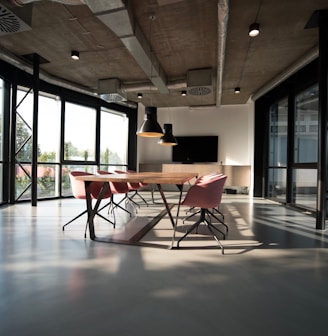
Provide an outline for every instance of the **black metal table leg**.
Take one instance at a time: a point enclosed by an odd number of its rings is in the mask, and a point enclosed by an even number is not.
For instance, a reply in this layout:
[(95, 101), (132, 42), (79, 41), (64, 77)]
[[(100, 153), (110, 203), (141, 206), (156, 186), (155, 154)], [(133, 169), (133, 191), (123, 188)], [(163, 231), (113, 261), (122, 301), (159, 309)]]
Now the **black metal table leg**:
[(109, 184), (108, 182), (104, 182), (97, 199), (95, 206), (92, 208), (92, 199), (90, 191), (90, 186), (92, 182), (90, 181), (85, 181), (86, 201), (87, 210), (88, 214), (88, 223), (90, 239), (93, 240), (96, 238), (94, 226), (94, 218), (97, 212), (102, 199), (103, 199), (103, 196), (108, 189), (109, 188)]

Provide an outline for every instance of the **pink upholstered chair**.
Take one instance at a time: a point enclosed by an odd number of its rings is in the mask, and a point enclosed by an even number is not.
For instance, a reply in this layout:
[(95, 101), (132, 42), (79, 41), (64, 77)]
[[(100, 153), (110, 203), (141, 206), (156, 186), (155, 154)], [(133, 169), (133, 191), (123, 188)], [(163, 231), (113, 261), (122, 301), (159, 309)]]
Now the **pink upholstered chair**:
[[(114, 194), (124, 194), (125, 196), (123, 199), (125, 198), (129, 190), (128, 184), (124, 182), (110, 182), (110, 187), (112, 194), (111, 198), (111, 202), (104, 206), (102, 209), (109, 205), (112, 207), (112, 212), (117, 207), (126, 212), (131, 216), (132, 216), (131, 212), (126, 209), (120, 205), (122, 201), (118, 202), (118, 203), (114, 201)], [(97, 174), (101, 175), (105, 175), (112, 174), (114, 173), (102, 170), (97, 170)]]
[(181, 241), (195, 229), (197, 233), (198, 226), (202, 223), (205, 224), (210, 232), (211, 232), (221, 248), (223, 254), (224, 253), (224, 249), (220, 241), (220, 238), (217, 233), (219, 233), (222, 238), (225, 240), (226, 234), (211, 223), (210, 217), (212, 216), (219, 220), (219, 222), (227, 228), (223, 221), (215, 216), (211, 211), (211, 209), (216, 208), (220, 205), (225, 182), (227, 178), (227, 175), (217, 174), (212, 174), (198, 179), (188, 190), (184, 199), (180, 205), (184, 205), (192, 207), (200, 208), (200, 217), (187, 231), (178, 241), (177, 246), (178, 248)]
[[(78, 176), (89, 175), (93, 175), (87, 172), (79, 171), (71, 171), (69, 175), (71, 186), (73, 196), (77, 199), (86, 199), (85, 185), (84, 181), (77, 180), (75, 177)], [(97, 199), (101, 190), (103, 186), (103, 182), (91, 182), (90, 187), (90, 192), (92, 199)], [(62, 226), (63, 231), (66, 226), (83, 215), (87, 213), (87, 209), (86, 209), (68, 222)], [(109, 187), (103, 196), (103, 199), (111, 198), (112, 193)], [(96, 214), (105, 220), (109, 222), (115, 227), (115, 221), (113, 222), (99, 213), (98, 211)], [(85, 238), (86, 236), (86, 231), (87, 225), (85, 231)]]
[[(224, 175), (224, 174), (217, 172), (213, 172), (205, 175), (203, 175), (197, 178), (194, 184), (198, 184), (202, 183), (207, 180), (214, 176), (217, 176)], [(213, 216), (217, 219), (225, 226), (226, 226), (224, 223), (224, 214), (220, 211), (219, 206), (217, 208), (213, 208), (211, 214)], [(194, 212), (188, 216), (183, 219), (183, 221), (189, 220), (191, 218), (197, 214), (201, 213), (200, 212), (200, 208), (198, 211)], [(214, 214), (213, 211), (214, 211), (220, 214), (221, 218), (222, 219), (218, 219)], [(196, 207), (190, 207), (190, 208), (186, 210), (186, 214), (189, 212), (193, 211), (195, 208)], [(228, 230), (228, 227), (225, 228)]]
[[(138, 196), (148, 207), (148, 204), (146, 200), (140, 195), (139, 190), (144, 187), (148, 186), (148, 184), (142, 183), (128, 183), (130, 193), (131, 192), (133, 192), (132, 196), (127, 195), (127, 199), (131, 202), (138, 206), (140, 205), (132, 199), (136, 196)], [(121, 173), (131, 174), (136, 173), (135, 171), (131, 170), (127, 170), (126, 172), (119, 170), (115, 170), (115, 173)]]

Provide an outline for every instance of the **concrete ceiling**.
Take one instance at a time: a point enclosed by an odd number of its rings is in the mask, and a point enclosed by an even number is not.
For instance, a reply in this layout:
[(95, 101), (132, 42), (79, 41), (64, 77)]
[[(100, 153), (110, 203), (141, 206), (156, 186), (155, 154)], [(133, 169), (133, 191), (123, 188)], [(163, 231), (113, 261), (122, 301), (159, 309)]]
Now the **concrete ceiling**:
[[(0, 0), (2, 14), (12, 13), (22, 21), (22, 27), (15, 33), (3, 27), (5, 15), (0, 16), (0, 58), (25, 67), (26, 55), (35, 53), (48, 61), (40, 65), (42, 77), (56, 82), (75, 85), (86, 92), (101, 94), (113, 101), (142, 102), (145, 106), (150, 105), (161, 107), (244, 104), (263, 87), (267, 87), (287, 73), (312, 60), (317, 54), (318, 30), (303, 28), (315, 10), (328, 8), (327, 0), (160, 0), (104, 1), (78, 0), (37, 1), (29, 0)], [(253, 38), (248, 37), (248, 26), (257, 20), (261, 28), (260, 35)], [(80, 60), (75, 61), (70, 58), (71, 50), (80, 51)], [(234, 93), (235, 86), (242, 88), (239, 94)], [(185, 89), (188, 94), (183, 98), (180, 93)], [(139, 92), (144, 95), (141, 100), (136, 97)]]

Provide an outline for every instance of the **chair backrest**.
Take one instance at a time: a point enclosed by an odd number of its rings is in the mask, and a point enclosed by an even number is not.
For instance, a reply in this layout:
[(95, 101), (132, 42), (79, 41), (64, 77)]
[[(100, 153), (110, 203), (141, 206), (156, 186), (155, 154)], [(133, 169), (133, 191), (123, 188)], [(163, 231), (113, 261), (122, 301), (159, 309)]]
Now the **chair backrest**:
[(227, 178), (227, 176), (222, 174), (214, 174), (210, 176), (204, 176), (204, 178), (191, 186), (181, 204), (184, 205), (197, 207), (204, 208), (214, 208), (220, 205), (222, 198), (222, 194), (224, 189), (224, 185)]
[[(142, 186), (142, 184), (137, 182), (129, 182), (128, 185), (130, 190), (137, 190), (141, 188)], [(115, 173), (122, 174), (131, 174), (136, 172), (131, 170), (123, 171), (119, 170), (115, 170)]]
[[(111, 189), (113, 194), (123, 194), (128, 193), (129, 189), (129, 187), (127, 183), (125, 182), (110, 182)], [(105, 175), (112, 174), (114, 173), (102, 170), (97, 170), (97, 174), (101, 175)]]
[[(71, 184), (72, 193), (75, 198), (80, 199), (85, 199), (86, 197), (85, 189), (85, 185), (84, 181), (77, 180), (75, 177), (78, 176), (93, 175), (93, 174), (81, 171), (73, 171), (69, 173), (69, 176)], [(90, 187), (90, 193), (92, 198), (97, 199), (101, 190), (103, 186), (103, 182), (91, 182)], [(111, 197), (111, 193), (112, 194), (110, 189), (108, 189), (103, 196), (103, 198), (107, 198)]]
[[(139, 185), (141, 187), (149, 186), (148, 185), (148, 183), (144, 183), (140, 182)], [(127, 173), (131, 173), (129, 174), (134, 173), (138, 173), (136, 171), (132, 170), (127, 170)]]

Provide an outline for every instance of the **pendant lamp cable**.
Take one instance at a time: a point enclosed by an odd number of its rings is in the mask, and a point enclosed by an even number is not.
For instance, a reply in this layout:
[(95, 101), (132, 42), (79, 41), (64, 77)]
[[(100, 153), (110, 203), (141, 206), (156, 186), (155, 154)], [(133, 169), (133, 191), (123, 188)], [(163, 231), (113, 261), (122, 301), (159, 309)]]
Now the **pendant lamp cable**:
[[(249, 38), (249, 41), (243, 64), (242, 69), (238, 83), (237, 87), (240, 88), (241, 86), (240, 84), (244, 74), (246, 62), (247, 62), (249, 54), (249, 52), (253, 38)], [(264, 0), (260, 0), (257, 10), (257, 11), (254, 23), (255, 22), (257, 22), (261, 7), (262, 7), (262, 1)]]
[(153, 73), (152, 74), (153, 68), (153, 55), (152, 38), (152, 23), (156, 18), (157, 17), (153, 14), (152, 13), (149, 17), (150, 23), (149, 32), (149, 36), (150, 54), (150, 91), (149, 89), (150, 93), (151, 106), (153, 106), (153, 100), (151, 87), (152, 83), (152, 79)]

